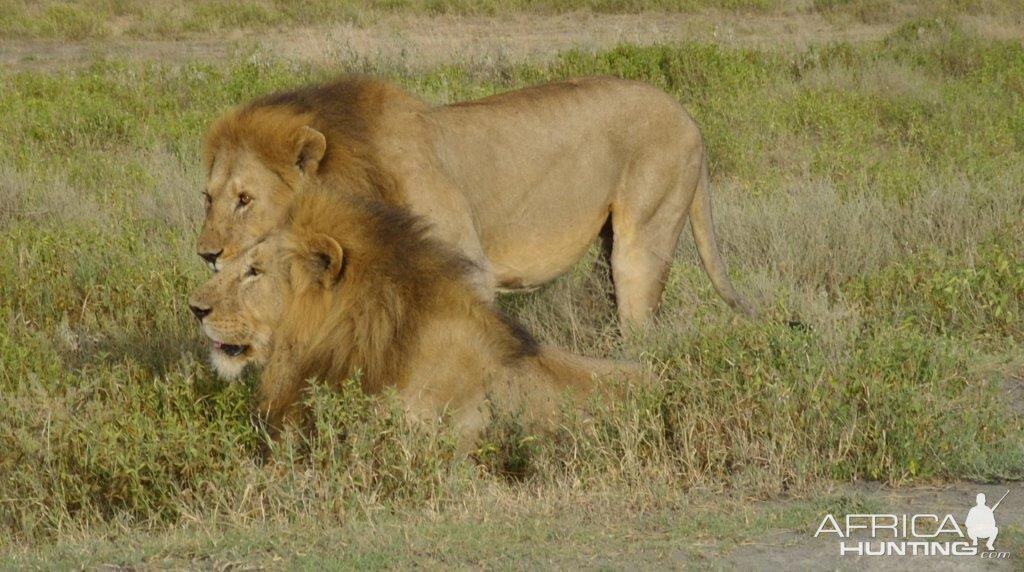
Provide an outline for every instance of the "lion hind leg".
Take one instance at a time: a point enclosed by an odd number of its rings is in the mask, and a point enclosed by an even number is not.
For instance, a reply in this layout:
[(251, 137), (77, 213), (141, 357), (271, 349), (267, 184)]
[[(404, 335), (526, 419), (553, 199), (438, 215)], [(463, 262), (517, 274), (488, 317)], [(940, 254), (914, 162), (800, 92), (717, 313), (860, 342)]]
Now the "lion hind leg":
[[(684, 157), (693, 156), (681, 144), (674, 146), (676, 152), (665, 152), (663, 148), (648, 149), (638, 155), (623, 173), (616, 196), (610, 208), (611, 220), (610, 261), (619, 321), (622, 326), (645, 326), (658, 310), (669, 267), (686, 220), (687, 214), (699, 176), (699, 162), (684, 163), (678, 159), (681, 153)], [(601, 238), (606, 251), (608, 247), (607, 234)]]
[(613, 238), (611, 263), (618, 315), (621, 325), (642, 326), (658, 311), (670, 264), (685, 220), (684, 216), (673, 217), (667, 216), (657, 217), (644, 223), (636, 223), (624, 215), (612, 212)]

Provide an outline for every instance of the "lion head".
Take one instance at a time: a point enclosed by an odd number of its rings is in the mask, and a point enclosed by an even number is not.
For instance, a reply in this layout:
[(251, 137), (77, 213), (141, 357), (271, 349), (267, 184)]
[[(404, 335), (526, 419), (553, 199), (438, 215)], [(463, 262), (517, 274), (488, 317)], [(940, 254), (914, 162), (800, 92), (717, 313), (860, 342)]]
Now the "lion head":
[(277, 333), (285, 316), (298, 314), (316, 316), (335, 282), (341, 278), (342, 249), (334, 239), (322, 234), (301, 235), (282, 231), (259, 242), (239, 255), (224, 261), (220, 270), (194, 292), (189, 301), (190, 308), (200, 322), (202, 332), (211, 341), (211, 361), (220, 375), (228, 379), (236, 378), (248, 364), (264, 365), (271, 355)]
[(311, 118), (305, 115), (270, 109), (256, 109), (230, 113), (214, 124), (207, 137), (206, 154), (208, 177), (204, 191), (206, 214), (198, 242), (198, 254), (214, 267), (244, 250), (281, 224), (292, 198), (304, 179), (315, 175), (326, 148), (326, 140), (323, 134), (310, 126)]
[(207, 178), (203, 193), (206, 203), (206, 214), (197, 246), (198, 254), (214, 267), (243, 251), (280, 225), (296, 193), (310, 179), (331, 180), (334, 192), (394, 202), (394, 183), (379, 165), (372, 146), (373, 126), (381, 113), (381, 102), (393, 100), (399, 92), (387, 84), (368, 78), (356, 76), (342, 78), (332, 83), (272, 94), (228, 112), (213, 122), (205, 137), (204, 154)]

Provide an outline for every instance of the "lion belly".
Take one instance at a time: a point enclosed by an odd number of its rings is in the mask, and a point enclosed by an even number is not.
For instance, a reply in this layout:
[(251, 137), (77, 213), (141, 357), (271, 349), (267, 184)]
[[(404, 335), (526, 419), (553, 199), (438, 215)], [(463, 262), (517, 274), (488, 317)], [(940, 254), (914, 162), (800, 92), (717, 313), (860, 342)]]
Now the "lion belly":
[[(508, 229), (513, 233), (484, 240), (484, 251), (492, 265), (497, 283), (501, 289), (509, 291), (531, 289), (555, 278), (565, 272), (582, 257), (593, 241), (607, 217), (606, 210), (588, 220), (560, 221), (553, 225), (536, 228), (526, 237), (524, 227)], [(521, 237), (517, 241), (515, 235)]]

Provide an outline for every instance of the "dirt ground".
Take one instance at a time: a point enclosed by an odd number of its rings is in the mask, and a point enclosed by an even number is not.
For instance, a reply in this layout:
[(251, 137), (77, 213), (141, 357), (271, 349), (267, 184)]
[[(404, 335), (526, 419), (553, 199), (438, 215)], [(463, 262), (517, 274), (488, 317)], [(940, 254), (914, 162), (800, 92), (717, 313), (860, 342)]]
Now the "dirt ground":
[[(994, 544), (997, 552), (1008, 551), (1007, 557), (998, 559), (975, 556), (888, 556), (839, 556), (839, 543), (834, 534), (824, 534), (815, 539), (812, 532), (780, 531), (767, 535), (759, 541), (720, 554), (712, 560), (716, 566), (739, 569), (768, 569), (774, 567), (784, 567), (788, 570), (825, 569), (840, 570), (868, 569), (875, 570), (1020, 570), (1024, 565), (1020, 551), (1020, 532), (1024, 525), (1024, 483), (1011, 483), (996, 485), (962, 483), (935, 488), (884, 489), (876, 485), (859, 487), (872, 506), (878, 507), (877, 513), (899, 515), (934, 514), (940, 517), (951, 513), (961, 527), (978, 493), (985, 493), (990, 507), (1005, 493), (1009, 492), (994, 514), (1000, 533), (1016, 534), (1016, 538), (997, 539)], [(860, 534), (855, 539), (870, 540), (868, 534)]]
[[(744, 17), (731, 13), (708, 12), (696, 14), (677, 13), (522, 15), (499, 17), (467, 16), (385, 16), (368, 25), (349, 24), (277, 30), (259, 34), (237, 30), (216, 36), (204, 35), (175, 40), (150, 40), (126, 38), (80, 42), (57, 40), (0, 40), (0, 64), (9, 69), (56, 69), (84, 65), (98, 57), (177, 62), (192, 60), (218, 61), (229, 57), (240, 49), (252, 49), (297, 61), (328, 65), (342, 60), (395, 62), (414, 71), (452, 63), (473, 64), (538, 60), (567, 49), (600, 50), (622, 43), (647, 44), (692, 40), (751, 46), (784, 45), (799, 47), (814, 43), (871, 41), (882, 37), (898, 25), (898, 21), (884, 23), (834, 22), (815, 14)], [(963, 24), (987, 36), (1008, 39), (1024, 39), (1024, 25), (987, 17), (963, 16)]]

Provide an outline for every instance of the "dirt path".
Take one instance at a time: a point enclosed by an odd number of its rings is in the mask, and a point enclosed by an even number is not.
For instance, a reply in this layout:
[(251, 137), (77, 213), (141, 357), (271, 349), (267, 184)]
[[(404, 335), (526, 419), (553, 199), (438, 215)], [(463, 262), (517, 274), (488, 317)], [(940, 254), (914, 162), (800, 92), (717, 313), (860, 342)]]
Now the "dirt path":
[[(998, 559), (975, 556), (839, 556), (839, 544), (834, 534), (824, 534), (814, 539), (817, 522), (810, 532), (781, 531), (768, 534), (756, 542), (723, 553), (716, 562), (726, 568), (749, 569), (783, 568), (787, 570), (821, 569), (840, 570), (864, 569), (881, 570), (1020, 570), (1024, 565), (1021, 532), (1024, 527), (1024, 482), (998, 485), (957, 484), (931, 489), (888, 490), (875, 486), (862, 487), (863, 495), (880, 514), (911, 515), (920, 514), (953, 515), (961, 527), (978, 493), (985, 493), (990, 507), (1005, 493), (1010, 492), (994, 513), (1000, 536), (995, 543), (996, 552), (1007, 552), (1006, 557)], [(855, 536), (856, 540), (872, 540), (866, 533)]]
[[(214, 62), (228, 58), (239, 49), (254, 49), (294, 60), (328, 65), (347, 60), (396, 63), (414, 70), (455, 63), (484, 65), (498, 61), (518, 61), (537, 59), (574, 47), (588, 50), (605, 49), (620, 43), (647, 44), (672, 41), (697, 40), (744, 46), (787, 45), (800, 47), (812, 43), (840, 41), (858, 42), (881, 38), (899, 22), (873, 24), (832, 22), (815, 14), (744, 17), (731, 13), (708, 12), (697, 14), (669, 14), (653, 13), (606, 15), (579, 13), (546, 16), (524, 15), (501, 17), (420, 16), (390, 15), (364, 26), (349, 24), (259, 32), (234, 31), (215, 38), (207, 34), (176, 40), (146, 40), (126, 38), (85, 42), (49, 40), (0, 40), (0, 65), (11, 70), (51, 70), (84, 65), (98, 57), (177, 63), (195, 59)], [(964, 17), (965, 24), (982, 33), (1001, 38), (1024, 38), (1024, 28), (1014, 23)]]

